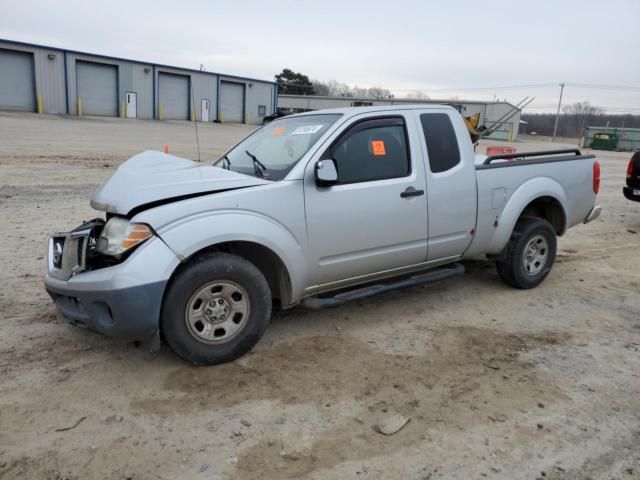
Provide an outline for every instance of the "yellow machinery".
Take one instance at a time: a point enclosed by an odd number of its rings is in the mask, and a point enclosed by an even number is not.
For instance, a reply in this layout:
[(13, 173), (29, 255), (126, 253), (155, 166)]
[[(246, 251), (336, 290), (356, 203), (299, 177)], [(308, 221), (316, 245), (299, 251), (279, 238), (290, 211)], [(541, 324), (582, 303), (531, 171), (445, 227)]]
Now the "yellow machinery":
[(480, 112), (470, 116), (463, 116), (464, 121), (471, 137), (472, 143), (475, 144), (479, 139), (481, 135), (478, 129), (478, 125), (480, 120)]
[(473, 144), (475, 145), (480, 138), (487, 137), (508, 121), (532, 102), (536, 98), (527, 96), (517, 104), (515, 106), (507, 104), (510, 108), (500, 117), (496, 120), (490, 122), (492, 126), (479, 125), (481, 114), (480, 112), (470, 116), (463, 115), (464, 107), (459, 104), (449, 104), (458, 110), (462, 116), (471, 138)]

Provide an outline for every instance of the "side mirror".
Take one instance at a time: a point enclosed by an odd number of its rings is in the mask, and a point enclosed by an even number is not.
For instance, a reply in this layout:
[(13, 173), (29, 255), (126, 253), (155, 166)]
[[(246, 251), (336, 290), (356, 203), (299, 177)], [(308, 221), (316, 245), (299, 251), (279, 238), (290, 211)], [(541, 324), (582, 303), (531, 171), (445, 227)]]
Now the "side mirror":
[(326, 187), (334, 185), (338, 183), (338, 175), (336, 163), (334, 159), (325, 159), (323, 160), (319, 160), (315, 165), (315, 177), (316, 185)]

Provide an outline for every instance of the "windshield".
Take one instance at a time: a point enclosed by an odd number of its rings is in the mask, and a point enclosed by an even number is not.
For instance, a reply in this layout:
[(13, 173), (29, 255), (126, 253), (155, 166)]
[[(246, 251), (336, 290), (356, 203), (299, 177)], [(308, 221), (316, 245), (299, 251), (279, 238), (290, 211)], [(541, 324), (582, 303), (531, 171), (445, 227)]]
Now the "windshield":
[(247, 138), (214, 163), (216, 166), (245, 174), (263, 177), (268, 180), (281, 180), (302, 157), (340, 116), (339, 114), (320, 114), (295, 117), (285, 117), (274, 121), (263, 127)]

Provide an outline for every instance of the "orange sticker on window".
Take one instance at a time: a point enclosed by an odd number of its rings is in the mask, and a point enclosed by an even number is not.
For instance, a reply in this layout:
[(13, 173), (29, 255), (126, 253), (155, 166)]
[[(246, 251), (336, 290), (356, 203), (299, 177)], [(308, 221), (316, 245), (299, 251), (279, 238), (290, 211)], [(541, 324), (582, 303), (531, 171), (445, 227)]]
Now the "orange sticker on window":
[(286, 130), (286, 127), (278, 127), (272, 132), (272, 136), (274, 137), (279, 136)]
[(375, 156), (385, 156), (386, 154), (385, 144), (384, 141), (378, 140), (373, 140), (372, 142), (371, 140), (371, 145), (374, 157)]

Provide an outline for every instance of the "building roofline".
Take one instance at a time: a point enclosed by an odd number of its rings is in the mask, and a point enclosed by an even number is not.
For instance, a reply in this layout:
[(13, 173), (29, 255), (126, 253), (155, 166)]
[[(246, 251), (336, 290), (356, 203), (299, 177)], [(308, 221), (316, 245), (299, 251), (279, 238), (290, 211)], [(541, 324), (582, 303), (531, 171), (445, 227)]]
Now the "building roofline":
[(362, 113), (407, 110), (436, 109), (449, 109), (455, 111), (455, 110), (451, 105), (443, 104), (429, 104), (428, 106), (417, 104), (410, 104), (408, 105), (382, 105), (351, 107), (344, 107), (326, 108), (298, 113), (284, 117), (285, 118), (304, 116), (309, 116), (327, 114), (334, 114), (332, 113), (354, 116)]
[(509, 102), (501, 101), (484, 101), (459, 99), (455, 100), (449, 99), (419, 99), (397, 98), (388, 99), (382, 98), (353, 97), (333, 96), (304, 95), (286, 94), (278, 94), (279, 97), (288, 98), (336, 100), (344, 100), (369, 102), (373, 101), (392, 102), (396, 104), (400, 103), (415, 104), (451, 104), (458, 103), (475, 104), (492, 105), (497, 104), (504, 105), (508, 105), (519, 110), (522, 110)]
[(75, 54), (84, 55), (105, 59), (142, 64), (163, 68), (168, 68), (186, 71), (194, 73), (208, 74), (214, 76), (232, 78), (275, 85), (276, 82), (237, 75), (206, 71), (172, 65), (163, 64), (155, 62), (150, 62), (123, 57), (119, 57), (82, 51), (67, 49), (60, 47), (32, 43), (0, 38), (0, 43), (5, 43), (22, 46), (40, 48)]

